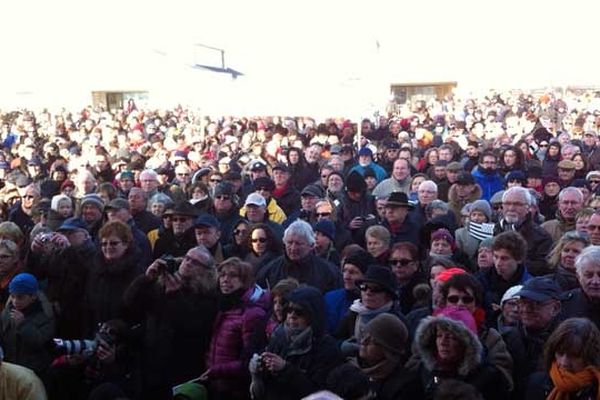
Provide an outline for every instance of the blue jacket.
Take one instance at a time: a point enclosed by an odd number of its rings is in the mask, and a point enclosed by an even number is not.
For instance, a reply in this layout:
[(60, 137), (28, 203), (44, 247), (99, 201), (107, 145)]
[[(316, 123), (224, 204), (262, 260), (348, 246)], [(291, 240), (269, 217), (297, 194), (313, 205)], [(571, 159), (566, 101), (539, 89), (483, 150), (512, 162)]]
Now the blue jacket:
[[(367, 167), (368, 167), (372, 169), (374, 171), (378, 183), (382, 181), (387, 178), (387, 173), (384, 168), (373, 162), (371, 162)], [(362, 167), (359, 163), (352, 168), (348, 171), (348, 175), (353, 172), (351, 171), (356, 171), (359, 173), (364, 177), (365, 169), (366, 167)]]
[(475, 179), (477, 184), (481, 187), (482, 191), (481, 199), (489, 201), (494, 194), (504, 189), (504, 180), (498, 172), (491, 174), (485, 174), (480, 171), (479, 168), (475, 168), (472, 173), (472, 175)]
[(326, 329), (331, 334), (335, 333), (338, 325), (342, 318), (347, 314), (352, 303), (358, 296), (353, 294), (345, 289), (341, 288), (327, 292), (324, 297), (326, 317)]

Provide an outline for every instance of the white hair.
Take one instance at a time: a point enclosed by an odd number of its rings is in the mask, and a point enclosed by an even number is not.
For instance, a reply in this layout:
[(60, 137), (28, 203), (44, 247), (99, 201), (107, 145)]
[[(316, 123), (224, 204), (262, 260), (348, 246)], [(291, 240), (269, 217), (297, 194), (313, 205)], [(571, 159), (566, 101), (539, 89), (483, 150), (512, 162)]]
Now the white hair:
[(422, 187), (425, 188), (425, 186), (426, 186), (433, 189), (436, 192), (438, 192), (438, 186), (434, 181), (430, 180), (425, 180), (427, 181), (423, 181), (419, 186), (418, 189), (419, 191)]
[(51, 202), (51, 209), (55, 211), (58, 211), (61, 202), (64, 201), (68, 201), (72, 206), (72, 201), (70, 197), (62, 194), (60, 194), (52, 197)]
[(583, 251), (576, 257), (575, 262), (576, 272), (579, 278), (581, 277), (581, 271), (583, 267), (589, 263), (600, 263), (600, 246), (592, 245), (583, 249)]
[(562, 201), (562, 199), (566, 194), (571, 193), (576, 194), (576, 195), (581, 203), (583, 203), (584, 199), (582, 192), (577, 188), (575, 187), (570, 186), (561, 190), (558, 196), (558, 202)]
[(313, 229), (310, 224), (309, 224), (303, 220), (298, 219), (291, 224), (289, 226), (285, 231), (283, 237), (284, 241), (287, 240), (288, 236), (292, 235), (296, 235), (304, 238), (311, 246), (315, 244), (315, 234)]
[(158, 175), (154, 170), (150, 169), (144, 169), (140, 174), (140, 179), (144, 176), (150, 177), (151, 179), (158, 180)]
[(526, 202), (528, 206), (530, 206), (534, 205), (533, 197), (530, 192), (529, 189), (517, 186), (508, 189), (503, 193), (502, 198), (502, 202), (505, 202), (508, 196), (513, 195), (519, 195), (525, 198), (525, 202)]

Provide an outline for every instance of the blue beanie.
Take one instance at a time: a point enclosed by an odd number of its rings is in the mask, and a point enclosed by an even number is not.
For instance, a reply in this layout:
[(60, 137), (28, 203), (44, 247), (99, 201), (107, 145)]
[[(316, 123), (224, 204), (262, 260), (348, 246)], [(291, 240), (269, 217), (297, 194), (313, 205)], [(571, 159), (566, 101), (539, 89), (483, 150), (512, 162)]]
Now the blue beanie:
[(15, 276), (10, 282), (9, 287), (9, 294), (35, 294), (39, 291), (39, 287), (37, 279), (32, 275), (28, 273), (20, 273)]
[(327, 220), (320, 220), (315, 224), (314, 229), (315, 232), (319, 232), (328, 237), (331, 241), (335, 241), (335, 227), (334, 225), (331, 221)]

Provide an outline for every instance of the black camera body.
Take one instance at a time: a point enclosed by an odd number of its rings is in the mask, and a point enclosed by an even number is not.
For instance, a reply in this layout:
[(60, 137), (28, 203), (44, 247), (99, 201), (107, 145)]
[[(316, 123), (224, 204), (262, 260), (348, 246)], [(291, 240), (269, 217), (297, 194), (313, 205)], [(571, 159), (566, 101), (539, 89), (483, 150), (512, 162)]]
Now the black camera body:
[(177, 266), (175, 258), (171, 255), (169, 254), (165, 254), (167, 255), (163, 255), (160, 259), (164, 261), (165, 261), (166, 265), (165, 268), (165, 272), (169, 273), (170, 274), (174, 274), (177, 270)]

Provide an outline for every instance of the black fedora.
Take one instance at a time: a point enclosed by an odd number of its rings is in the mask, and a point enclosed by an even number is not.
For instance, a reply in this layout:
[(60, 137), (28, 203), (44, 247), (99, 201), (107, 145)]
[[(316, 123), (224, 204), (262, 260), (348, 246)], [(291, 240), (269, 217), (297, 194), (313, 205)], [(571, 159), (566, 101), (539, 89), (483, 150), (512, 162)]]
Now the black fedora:
[(382, 266), (376, 265), (371, 265), (368, 269), (366, 275), (361, 279), (356, 281), (356, 285), (359, 286), (364, 283), (372, 283), (376, 284), (380, 286), (384, 289), (395, 299), (397, 298), (397, 282), (395, 277), (390, 269)]
[(408, 201), (408, 196), (403, 192), (397, 191), (391, 193), (385, 204), (386, 207), (403, 207), (412, 209), (416, 206)]

